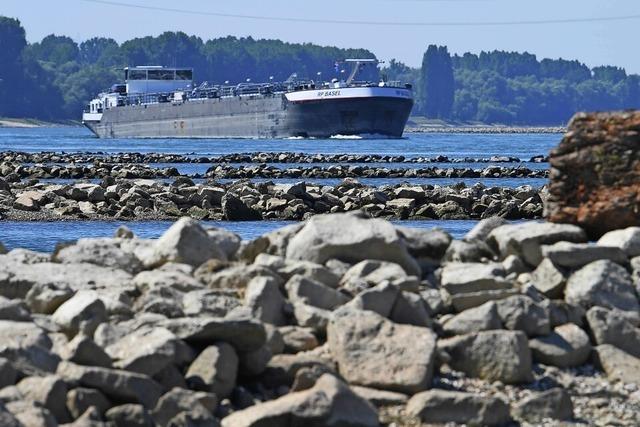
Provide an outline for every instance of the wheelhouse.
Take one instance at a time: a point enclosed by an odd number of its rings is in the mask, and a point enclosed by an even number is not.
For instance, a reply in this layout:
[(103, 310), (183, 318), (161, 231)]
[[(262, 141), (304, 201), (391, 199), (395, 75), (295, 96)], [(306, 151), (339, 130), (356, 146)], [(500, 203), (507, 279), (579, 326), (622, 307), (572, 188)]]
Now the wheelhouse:
[(135, 67), (125, 67), (125, 77), (126, 91), (128, 94), (145, 93), (158, 93), (192, 89), (193, 87), (193, 68), (172, 68), (160, 66), (139, 66)]

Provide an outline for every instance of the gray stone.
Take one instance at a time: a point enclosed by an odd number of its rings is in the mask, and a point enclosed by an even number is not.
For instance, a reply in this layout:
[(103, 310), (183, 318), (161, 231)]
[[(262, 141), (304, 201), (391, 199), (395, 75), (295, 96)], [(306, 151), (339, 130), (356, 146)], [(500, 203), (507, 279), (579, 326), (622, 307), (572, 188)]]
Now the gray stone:
[(211, 258), (224, 260), (228, 258), (225, 253), (207, 233), (207, 231), (196, 221), (190, 218), (185, 217), (175, 222), (159, 239), (155, 241), (152, 247), (137, 251), (136, 254), (144, 263), (148, 267), (152, 267), (159, 266), (167, 262), (175, 262), (188, 264), (197, 267)]
[(553, 388), (543, 392), (535, 393), (517, 403), (513, 409), (514, 416), (522, 420), (532, 423), (540, 423), (546, 420), (571, 420), (573, 417), (573, 405), (569, 393), (565, 390), (561, 388)]
[(544, 258), (537, 267), (531, 274), (531, 281), (534, 287), (548, 298), (561, 298), (563, 295), (566, 283), (566, 278), (564, 272), (560, 269), (548, 258)]
[(607, 260), (601, 260), (588, 264), (574, 273), (569, 277), (565, 291), (565, 300), (570, 303), (581, 305), (585, 310), (593, 306), (598, 306), (625, 311), (640, 312), (640, 306), (632, 280), (627, 271), (619, 265)]
[(353, 213), (346, 214), (318, 215), (308, 220), (301, 230), (289, 241), (286, 252), (288, 259), (307, 260), (321, 264), (330, 259), (334, 258), (351, 263), (356, 263), (363, 260), (372, 259), (394, 262), (402, 266), (406, 273), (410, 275), (421, 276), (420, 268), (415, 260), (411, 256), (403, 239), (389, 222), (379, 219), (368, 219)]
[(595, 347), (594, 358), (596, 363), (606, 374), (609, 379), (613, 381), (620, 381), (626, 383), (633, 383), (640, 386), (640, 358), (637, 358), (609, 344), (603, 344)]
[(147, 411), (142, 405), (136, 404), (123, 404), (125, 405), (114, 406), (105, 413), (105, 418), (114, 425), (120, 427), (153, 427), (154, 423), (151, 417)]
[(503, 267), (500, 263), (491, 263), (487, 264), (481, 263), (461, 263), (453, 262), (445, 265), (442, 270), (441, 277), (441, 286), (453, 295), (462, 293), (492, 290), (507, 289), (511, 287), (511, 283), (503, 277), (506, 275)]
[(409, 400), (406, 394), (391, 391), (381, 390), (360, 386), (351, 386), (351, 390), (360, 397), (366, 400), (375, 407), (395, 406), (404, 405)]
[(299, 326), (311, 328), (318, 334), (325, 335), (327, 326), (331, 316), (331, 311), (319, 308), (299, 302), (293, 303), (293, 313), (295, 320)]
[(248, 283), (245, 295), (245, 305), (251, 309), (253, 316), (260, 320), (277, 326), (285, 324), (286, 320), (284, 313), (284, 308), (286, 301), (280, 290), (280, 282), (270, 277), (255, 277)]
[(636, 327), (633, 323), (626, 319), (624, 313), (616, 310), (608, 310), (602, 307), (593, 307), (587, 311), (586, 318), (593, 337), (596, 344), (610, 344), (622, 350), (635, 357), (640, 358), (640, 328)]
[(396, 324), (373, 312), (346, 307), (334, 312), (332, 319), (327, 328), (327, 338), (330, 350), (338, 364), (340, 374), (350, 383), (393, 391), (412, 393), (426, 389), (430, 386), (433, 372), (436, 338), (430, 329), (408, 325)]
[(161, 389), (159, 385), (148, 376), (121, 370), (96, 367), (90, 367), (78, 365), (68, 362), (62, 361), (58, 366), (57, 374), (69, 385), (79, 385), (85, 387), (98, 389), (109, 397), (117, 401), (140, 403), (149, 408), (153, 408), (161, 394)]
[(41, 375), (55, 372), (59, 359), (60, 358), (50, 352), (52, 344), (51, 340), (43, 330), (35, 324), (30, 322), (19, 322), (0, 320), (0, 356), (10, 360), (14, 368), (23, 373), (29, 375)]
[(617, 247), (623, 250), (629, 258), (640, 256), (640, 227), (628, 227), (628, 228), (611, 231), (603, 235), (598, 241), (598, 245), (607, 246), (612, 246)]
[(14, 415), (16, 420), (23, 426), (34, 427), (57, 427), (58, 424), (55, 418), (49, 410), (32, 401), (14, 401), (6, 404), (6, 408)]
[(479, 306), (465, 310), (447, 320), (442, 326), (444, 332), (450, 335), (460, 335), (487, 330), (502, 329), (502, 322), (499, 316), (495, 302), (489, 301)]
[(230, 290), (235, 289), (240, 291), (244, 291), (251, 280), (256, 277), (270, 277), (277, 281), (282, 281), (278, 275), (268, 268), (255, 265), (235, 265), (210, 274), (201, 274), (197, 269), (194, 274), (204, 282), (210, 289), (217, 289)]
[(501, 381), (508, 384), (528, 382), (533, 380), (531, 355), (526, 335), (520, 331), (482, 331), (475, 333), (439, 340), (438, 347), (449, 355), (449, 365), (455, 370), (462, 371), (468, 376), (480, 378), (489, 381)]
[(110, 267), (123, 270), (131, 274), (135, 274), (142, 269), (142, 264), (138, 258), (131, 252), (124, 249), (121, 244), (123, 239), (101, 238), (83, 238), (71, 245), (62, 248), (53, 255), (53, 260), (64, 264), (75, 263), (87, 263), (99, 265), (105, 267)]
[(193, 358), (192, 350), (167, 329), (160, 327), (142, 328), (132, 332), (106, 348), (106, 351), (114, 361), (114, 367), (152, 376), (171, 364), (179, 365), (190, 362)]
[(272, 427), (287, 427), (295, 425), (314, 425), (328, 427), (357, 426), (362, 427), (378, 427), (379, 423), (376, 411), (368, 402), (352, 392), (346, 384), (328, 373), (319, 378), (312, 388), (288, 394), (276, 400), (258, 404), (232, 414), (222, 420), (222, 427), (256, 427), (268, 425)]
[(532, 266), (537, 266), (543, 258), (541, 248), (542, 245), (549, 245), (561, 241), (573, 242), (577, 243), (586, 242), (587, 237), (584, 231), (578, 226), (567, 224), (558, 224), (546, 222), (526, 222), (524, 223), (503, 225), (492, 230), (486, 241), (504, 257), (513, 254), (518, 256)]
[(140, 292), (148, 292), (155, 289), (170, 288), (182, 292), (187, 292), (204, 288), (203, 284), (188, 273), (177, 270), (165, 271), (157, 269), (142, 272), (138, 274), (133, 278), (132, 283)]
[(179, 338), (197, 345), (206, 345), (211, 344), (217, 341), (225, 341), (231, 344), (240, 352), (257, 350), (265, 344), (266, 340), (266, 334), (264, 326), (258, 321), (249, 317), (234, 317), (230, 316), (223, 318), (206, 317), (200, 318), (191, 318), (171, 319), (161, 322), (158, 326), (165, 327), (175, 334)]
[(285, 280), (289, 280), (293, 276), (297, 274), (302, 276), (309, 277), (324, 284), (329, 287), (337, 289), (340, 278), (328, 268), (322, 265), (307, 261), (285, 261), (284, 265), (276, 269), (277, 273)]
[(598, 260), (610, 260), (614, 262), (622, 264), (627, 262), (627, 256), (620, 248), (613, 246), (604, 246), (600, 244), (588, 243), (573, 243), (572, 242), (558, 242), (552, 245), (543, 245), (541, 248), (542, 256), (549, 259), (557, 266), (568, 268), (577, 268)]
[(460, 240), (453, 240), (450, 245), (445, 254), (444, 259), (447, 262), (485, 262), (494, 259), (495, 255), (489, 246), (485, 242), (477, 240), (468, 241)]
[(44, 377), (28, 377), (21, 380), (17, 385), (18, 390), (26, 399), (40, 403), (51, 412), (58, 422), (62, 423), (70, 421), (70, 417), (65, 404), (67, 391), (67, 385), (58, 377), (53, 375), (49, 375)]
[(81, 330), (89, 335), (93, 334), (97, 326), (106, 320), (107, 316), (105, 304), (100, 298), (97, 292), (93, 291), (79, 291), (71, 298), (63, 303), (52, 315), (52, 320), (59, 325), (68, 336), (74, 336)]
[(567, 323), (573, 323), (581, 327), (583, 326), (583, 319), (585, 315), (585, 311), (581, 306), (567, 303), (563, 300), (547, 300), (539, 303), (549, 308), (550, 323), (552, 328)]
[(215, 425), (216, 421), (212, 414), (215, 410), (217, 406), (217, 398), (214, 394), (203, 392), (196, 392), (179, 388), (173, 388), (161, 397), (153, 411), (152, 416), (155, 422), (161, 427), (167, 427), (173, 419), (181, 413), (189, 413), (192, 417), (205, 425)]
[(403, 268), (395, 263), (376, 260), (366, 260), (358, 263), (351, 267), (343, 276), (340, 281), (340, 286), (353, 294), (356, 294), (361, 291), (367, 289), (385, 281), (393, 282), (399, 279), (405, 279), (407, 275)]
[(63, 359), (80, 365), (97, 366), (109, 368), (112, 367), (112, 361), (109, 355), (90, 338), (82, 334), (78, 334), (70, 341), (65, 345), (60, 354)]
[(548, 335), (550, 332), (549, 312), (546, 308), (538, 304), (528, 297), (524, 295), (514, 295), (496, 302), (498, 314), (505, 329), (516, 330), (522, 330), (529, 336)]
[(4, 358), (0, 358), (0, 389), (5, 387), (10, 386), (15, 384), (18, 376), (18, 373), (9, 360)]
[(470, 241), (474, 240), (485, 241), (493, 230), (503, 225), (507, 224), (507, 222), (504, 218), (495, 216), (480, 220), (463, 238), (466, 241)]
[(437, 228), (431, 229), (413, 228), (400, 226), (396, 226), (396, 229), (403, 238), (410, 254), (416, 258), (426, 258), (434, 260), (438, 260), (442, 258), (451, 242), (452, 238), (449, 234)]
[(430, 424), (460, 423), (461, 424), (493, 426), (507, 424), (510, 420), (509, 405), (500, 398), (456, 391), (451, 391), (434, 389), (415, 394), (407, 404), (406, 410), (409, 415), (417, 418), (422, 422)]
[(534, 338), (529, 341), (529, 346), (532, 352), (533, 359), (537, 362), (563, 368), (579, 366), (587, 362), (591, 352), (591, 346), (588, 335), (576, 325), (571, 323), (569, 323), (556, 327), (551, 334), (547, 336)]
[(236, 352), (232, 346), (224, 342), (219, 343), (208, 347), (199, 354), (189, 367), (185, 375), (186, 380), (191, 388), (203, 391), (207, 391), (213, 393), (220, 398), (224, 398), (229, 396), (235, 386), (238, 369), (239, 360)]
[(240, 236), (235, 233), (223, 228), (211, 227), (207, 227), (206, 231), (213, 244), (223, 251), (227, 259), (232, 259), (235, 255), (239, 248), (242, 240)]
[(185, 315), (189, 316), (206, 317), (210, 316), (217, 317), (223, 317), (241, 305), (241, 300), (233, 295), (231, 295), (223, 290), (215, 290), (203, 289), (205, 290), (192, 291), (183, 295), (182, 302), (182, 308)]
[(432, 321), (426, 304), (419, 294), (404, 291), (399, 293), (395, 299), (394, 305), (390, 314), (390, 319), (395, 323), (426, 327), (432, 327)]
[(390, 318), (390, 316), (400, 290), (398, 286), (394, 285), (387, 281), (384, 281), (378, 285), (361, 292), (352, 299), (347, 305), (356, 309), (373, 311), (384, 317)]
[(17, 300), (11, 300), (0, 296), (0, 319), (4, 320), (23, 321), (28, 321), (32, 319), (26, 305), (23, 301)]
[(285, 326), (278, 329), (282, 337), (284, 344), (284, 352), (291, 353), (297, 353), (301, 351), (307, 351), (318, 347), (319, 343), (311, 328), (308, 328), (296, 326)]
[(55, 285), (47, 283), (38, 283), (31, 287), (25, 298), (26, 303), (32, 312), (46, 314), (53, 314), (57, 308), (74, 295), (74, 293), (70, 288), (66, 287), (60, 288)]
[(529, 271), (528, 267), (525, 264), (520, 258), (515, 255), (509, 255), (502, 261), (505, 271), (506, 275), (513, 274), (521, 274)]
[(100, 415), (103, 415), (112, 405), (104, 395), (100, 391), (89, 388), (78, 387), (68, 391), (66, 398), (66, 406), (72, 417), (75, 419), (79, 417), (91, 407), (93, 407), (97, 409)]
[(312, 279), (297, 275), (295, 275), (289, 279), (285, 285), (288, 295), (290, 301), (294, 303), (301, 303), (327, 310), (332, 310), (341, 305), (345, 304), (350, 299), (338, 291)]

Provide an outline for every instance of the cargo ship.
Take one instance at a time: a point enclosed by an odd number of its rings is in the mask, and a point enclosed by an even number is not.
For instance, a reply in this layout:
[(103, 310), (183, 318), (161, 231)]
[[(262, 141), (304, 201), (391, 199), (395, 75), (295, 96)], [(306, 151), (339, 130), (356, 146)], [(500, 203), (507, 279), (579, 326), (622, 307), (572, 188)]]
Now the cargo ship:
[(90, 101), (83, 112), (82, 121), (99, 138), (326, 138), (338, 136), (378, 136), (396, 138), (401, 137), (414, 103), (411, 85), (398, 82), (357, 81), (357, 74), (366, 66), (377, 66), (379, 61), (372, 59), (348, 59), (341, 62), (352, 65), (352, 69), (347, 78), (335, 78), (327, 82), (299, 79), (295, 73), (283, 82), (253, 83), (249, 81), (235, 85), (213, 85), (206, 82), (194, 86), (193, 69), (158, 66), (138, 66), (124, 68), (124, 84), (116, 84)]

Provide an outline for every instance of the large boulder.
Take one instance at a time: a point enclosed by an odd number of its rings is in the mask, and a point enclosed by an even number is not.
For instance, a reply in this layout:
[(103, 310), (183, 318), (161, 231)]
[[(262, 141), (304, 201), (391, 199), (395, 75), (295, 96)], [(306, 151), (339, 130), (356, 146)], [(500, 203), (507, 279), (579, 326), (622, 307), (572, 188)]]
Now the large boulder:
[(573, 417), (573, 404), (570, 395), (565, 389), (557, 387), (546, 391), (532, 394), (516, 404), (513, 410), (514, 416), (527, 422), (537, 424), (549, 419), (560, 420), (571, 420)]
[(232, 414), (222, 420), (222, 427), (255, 427), (264, 426), (277, 427), (304, 426), (345, 427), (349, 426), (370, 427), (375, 427), (379, 426), (378, 416), (375, 410), (368, 402), (351, 391), (347, 385), (330, 374), (324, 374), (316, 382), (313, 388), (288, 394), (276, 400), (258, 404)]
[(300, 275), (295, 275), (287, 281), (285, 286), (290, 301), (294, 303), (301, 303), (327, 310), (332, 310), (341, 305), (345, 304), (349, 299), (344, 294), (317, 281), (311, 278), (304, 277)]
[(0, 320), (0, 356), (11, 361), (11, 365), (18, 371), (28, 375), (41, 375), (55, 372), (57, 366), (60, 358), (51, 352), (52, 343), (46, 332), (35, 324), (30, 322), (20, 322)]
[(437, 346), (449, 355), (448, 364), (454, 369), (463, 372), (469, 376), (484, 379), (490, 381), (501, 381), (505, 383), (519, 383), (528, 382), (533, 379), (532, 370), (532, 360), (526, 335), (520, 331), (482, 331), (477, 333), (462, 335), (440, 340)]
[(479, 306), (465, 310), (445, 321), (442, 326), (444, 332), (451, 335), (460, 335), (487, 330), (502, 329), (502, 322), (497, 309), (495, 301), (489, 301)]
[(74, 336), (80, 331), (84, 332), (90, 335), (94, 332), (98, 325), (106, 320), (107, 316), (106, 308), (104, 303), (100, 298), (97, 292), (93, 291), (79, 291), (71, 298), (62, 304), (53, 314), (52, 319), (68, 336)]
[(624, 251), (629, 258), (640, 256), (640, 227), (634, 226), (636, 227), (630, 227), (623, 229), (610, 231), (603, 235), (598, 241), (598, 245), (617, 247)]
[(635, 357), (609, 344), (601, 344), (594, 348), (595, 352), (594, 357), (597, 365), (604, 370), (610, 380), (615, 381), (620, 381), (626, 383), (633, 383), (640, 386), (640, 358)]
[(147, 267), (156, 267), (168, 262), (184, 263), (197, 267), (211, 258), (226, 260), (227, 254), (200, 224), (192, 218), (185, 217), (177, 221), (150, 247), (143, 247), (136, 251), (136, 255), (142, 260)]
[(537, 362), (562, 368), (579, 366), (587, 362), (591, 352), (591, 346), (588, 335), (576, 325), (572, 323), (568, 323), (563, 325), (556, 327), (550, 335), (534, 338), (529, 341), (529, 346), (532, 352), (533, 359)]
[(451, 297), (451, 303), (456, 311), (461, 311), (478, 306), (488, 301), (504, 298), (519, 293), (513, 287), (513, 283), (505, 277), (506, 273), (501, 263), (472, 263), (452, 262), (447, 264), (442, 268), (441, 279), (441, 285)]
[(627, 262), (627, 256), (620, 247), (612, 246), (605, 246), (601, 244), (587, 243), (573, 243), (572, 242), (558, 242), (552, 245), (545, 245), (541, 247), (543, 257), (547, 258), (557, 266), (567, 268), (578, 268), (594, 261), (607, 259), (617, 263), (622, 264)]
[(420, 267), (408, 251), (405, 241), (390, 222), (380, 219), (369, 219), (354, 213), (323, 215), (315, 216), (308, 220), (302, 229), (289, 241), (286, 251), (287, 258), (312, 261), (322, 264), (328, 260), (334, 258), (351, 263), (356, 263), (363, 260), (372, 259), (394, 262), (403, 267), (407, 274), (421, 276)]
[(640, 135), (637, 130), (640, 123), (640, 112), (633, 112), (576, 114), (570, 121), (568, 131), (558, 146), (550, 152), (550, 161), (551, 168), (548, 200), (545, 204), (545, 216), (552, 222), (577, 224), (587, 230), (591, 237), (596, 238), (611, 230), (640, 225), (640, 219), (637, 208), (640, 204)]
[(505, 328), (512, 330), (522, 330), (529, 336), (547, 335), (550, 331), (550, 322), (548, 310), (525, 295), (515, 295), (496, 302), (498, 314)]
[(256, 277), (249, 281), (246, 290), (244, 304), (249, 307), (254, 317), (264, 322), (279, 326), (284, 325), (286, 321), (284, 311), (286, 301), (280, 290), (280, 285), (277, 280), (270, 277)]
[(123, 239), (99, 238), (85, 238), (79, 240), (72, 245), (66, 246), (55, 253), (53, 257), (54, 261), (64, 263), (64, 264), (85, 262), (106, 267), (111, 267), (120, 269), (132, 274), (139, 272), (142, 268), (142, 264), (132, 251), (126, 249), (126, 245), (122, 245)]
[(610, 344), (636, 357), (640, 358), (640, 329), (625, 317), (625, 313), (617, 310), (608, 310), (602, 307), (593, 307), (587, 311), (586, 317), (589, 327), (596, 344)]
[(203, 350), (188, 368), (185, 377), (187, 382), (191, 388), (203, 391), (207, 391), (213, 393), (221, 399), (229, 396), (235, 386), (238, 369), (239, 360), (236, 352), (232, 346), (223, 342), (210, 346)]
[(608, 260), (600, 260), (589, 264), (572, 274), (568, 279), (565, 291), (565, 300), (569, 303), (581, 305), (585, 309), (595, 306), (599, 306), (638, 313), (640, 309), (640, 304), (630, 275), (623, 267)]
[(523, 223), (503, 225), (492, 230), (488, 237), (487, 242), (500, 253), (503, 258), (509, 255), (516, 255), (532, 266), (536, 266), (543, 260), (541, 245), (549, 245), (561, 241), (565, 241), (578, 243), (587, 241), (586, 233), (580, 228), (574, 225), (566, 224), (556, 224), (545, 222), (541, 223), (537, 222), (527, 222)]
[(407, 402), (406, 410), (408, 415), (418, 418), (421, 422), (429, 424), (445, 424), (450, 423), (476, 425), (491, 426), (503, 425), (510, 422), (509, 405), (500, 398), (456, 391), (451, 391), (434, 389), (416, 394)]
[(350, 383), (399, 392), (413, 393), (430, 388), (434, 366), (434, 360), (436, 345), (436, 335), (428, 328), (396, 324), (373, 312), (344, 307), (334, 312), (327, 329), (327, 338), (330, 349), (338, 365), (340, 374)]

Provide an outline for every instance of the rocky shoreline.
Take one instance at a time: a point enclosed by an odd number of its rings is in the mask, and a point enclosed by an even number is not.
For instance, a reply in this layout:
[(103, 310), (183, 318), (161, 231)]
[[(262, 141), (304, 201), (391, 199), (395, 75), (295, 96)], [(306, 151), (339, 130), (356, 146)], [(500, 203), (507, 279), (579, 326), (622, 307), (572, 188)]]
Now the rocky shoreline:
[(245, 180), (223, 183), (214, 180), (198, 183), (187, 177), (178, 177), (167, 182), (162, 180), (118, 178), (108, 175), (97, 183), (77, 181), (61, 184), (44, 181), (0, 178), (0, 219), (20, 220), (85, 219), (97, 220), (112, 219), (126, 220), (149, 219), (174, 219), (183, 215), (198, 219), (227, 220), (302, 220), (316, 214), (364, 210), (369, 216), (391, 219), (477, 219), (499, 216), (509, 219), (535, 219), (541, 217), (546, 188), (538, 189), (529, 186), (522, 186), (514, 188), (488, 187), (480, 183), (468, 187), (463, 184), (444, 186), (399, 184), (378, 186), (368, 186), (348, 177), (335, 186), (321, 185), (303, 181), (292, 184), (274, 183), (270, 181), (256, 182)]
[(545, 127), (535, 126), (485, 126), (481, 125), (477, 126), (424, 126), (408, 124), (404, 132), (419, 133), (458, 133), (481, 134), (561, 134), (566, 132), (567, 128), (563, 126), (549, 126)]
[(140, 239), (123, 226), (110, 238), (84, 239), (58, 246), (52, 254), (15, 249), (0, 257), (0, 421), (6, 426), (223, 426), (379, 426), (410, 427), (439, 424), (496, 425), (637, 425), (640, 406), (640, 227), (612, 231), (594, 243), (588, 243), (585, 231), (574, 225), (537, 222), (509, 224), (497, 217), (484, 219), (460, 241), (442, 231), (409, 228), (354, 212), (319, 215), (246, 242), (225, 229), (206, 229), (191, 218), (181, 218), (157, 240)]

